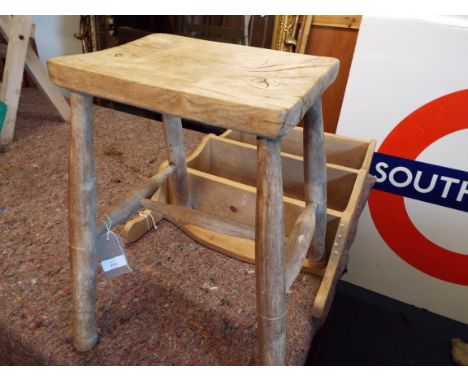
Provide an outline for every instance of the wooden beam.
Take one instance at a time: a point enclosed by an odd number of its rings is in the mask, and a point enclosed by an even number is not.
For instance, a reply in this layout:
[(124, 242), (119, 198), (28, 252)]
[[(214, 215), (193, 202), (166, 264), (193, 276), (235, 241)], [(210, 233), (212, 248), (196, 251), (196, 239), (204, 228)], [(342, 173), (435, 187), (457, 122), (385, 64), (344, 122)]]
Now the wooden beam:
[(287, 292), (302, 269), (315, 229), (315, 225), (316, 203), (309, 203), (298, 218), (288, 238), (286, 246), (286, 277), (286, 290)]
[(286, 298), (285, 275), (284, 240), (283, 185), (281, 172), (280, 139), (274, 140), (266, 138), (257, 138), (257, 182), (255, 256), (257, 311), (259, 359), (260, 364), (267, 365), (285, 365), (286, 328)]
[(304, 119), (303, 142), (305, 199), (306, 204), (313, 202), (317, 205), (317, 209), (315, 223), (315, 232), (312, 241), (312, 251), (310, 255), (318, 263), (326, 261), (325, 256), (325, 240), (327, 220), (326, 212), (327, 206), (327, 176), (322, 113), (322, 108), (321, 101), (317, 100), (307, 112)]
[[(66, 99), (56, 86), (49, 80), (48, 75), (45, 69), (31, 46), (29, 44), (27, 51), (25, 68), (41, 91), (48, 97), (52, 104), (58, 112), (61, 118), (65, 122), (70, 122), (70, 107)], [(8, 44), (0, 44), (0, 57), (6, 57)]]
[[(6, 41), (8, 41), (9, 37), (10, 29), (12, 21), (13, 16), (9, 15), (0, 15), (0, 32)], [(31, 32), (29, 38), (34, 39), (36, 29), (36, 25), (32, 24)]]
[(98, 237), (107, 231), (106, 224), (109, 226), (109, 219), (110, 221), (111, 228), (121, 224), (137, 212), (138, 209), (141, 208), (141, 203), (142, 199), (150, 197), (174, 171), (176, 166), (171, 165), (152, 177), (147, 179), (131, 191), (117, 204), (113, 206), (108, 214), (102, 219), (106, 222), (101, 221), (98, 225), (97, 232), (97, 237)]
[(29, 45), (27, 51), (26, 62), (26, 66), (25, 68), (32, 77), (36, 84), (47, 97), (59, 114), (60, 118), (65, 122), (70, 122), (70, 107), (67, 101), (57, 86), (50, 81), (45, 68), (40, 61), (38, 56), (34, 51), (31, 45)]
[(162, 203), (143, 198), (141, 205), (155, 213), (163, 215), (163, 217), (182, 228), (182, 226), (188, 224), (212, 230), (222, 234), (253, 240), (255, 238), (255, 234), (249, 226), (233, 222), (210, 213), (181, 206)]
[[(12, 24), (12, 16), (8, 15), (0, 15), (0, 32), (6, 41), (8, 41), (10, 33), (11, 26)], [(32, 29), (31, 32), (32, 34)]]
[(92, 123), (92, 97), (72, 92), (71, 97), (72, 108), (69, 163), (69, 245), (71, 268), (73, 302), (74, 306), (73, 317), (73, 330), (74, 344), (77, 350), (86, 351), (94, 347), (98, 339), (95, 310), (96, 288), (96, 250), (95, 246), (96, 234), (96, 185)]
[(176, 168), (175, 172), (171, 175), (169, 185), (172, 188), (175, 199), (174, 203), (186, 207), (190, 207), (190, 196), (187, 178), (187, 169), (183, 137), (182, 123), (181, 118), (166, 114), (162, 115), (164, 125), (164, 129), (167, 153), (169, 162), (175, 164)]
[[(27, 46), (25, 64), (20, 67), (19, 62), (16, 69), (21, 77), (22, 78), (23, 69), (26, 69), (37, 85), (49, 99), (52, 104), (58, 112), (62, 120), (66, 122), (70, 122), (70, 106), (65, 98), (58, 88), (50, 81), (46, 70), (40, 61), (31, 44), (29, 38), (33, 36), (34, 30), (34, 25), (31, 23), (31, 29), (28, 36), (23, 34), (25, 43)], [(10, 40), (11, 28), (14, 24), (14, 20), (27, 16), (0, 16), (0, 31), (7, 42)], [(0, 44), (0, 55), (6, 57), (8, 48), (7, 44)], [(32, 19), (29, 21), (32, 23)]]
[(0, 92), (0, 102), (7, 104), (7, 111), (0, 135), (0, 145), (4, 145), (10, 143), (13, 139), (17, 112), (22, 84), (23, 74), (29, 40), (32, 28), (32, 16), (15, 16), (11, 21), (9, 36), (10, 37), (8, 45), (2, 85)]

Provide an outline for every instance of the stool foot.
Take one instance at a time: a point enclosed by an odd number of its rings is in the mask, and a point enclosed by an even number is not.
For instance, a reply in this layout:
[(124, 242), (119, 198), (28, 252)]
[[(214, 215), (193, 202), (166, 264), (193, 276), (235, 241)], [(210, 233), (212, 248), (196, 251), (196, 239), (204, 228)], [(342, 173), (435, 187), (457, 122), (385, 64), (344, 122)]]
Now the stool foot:
[(97, 343), (98, 336), (95, 313), (96, 287), (96, 251), (95, 247), (96, 233), (96, 185), (92, 127), (92, 96), (71, 92), (71, 127), (69, 161), (69, 249), (71, 265), (72, 287), (74, 309), (73, 314), (73, 329), (74, 343), (77, 350), (86, 351), (92, 348)]
[(75, 336), (73, 341), (75, 349), (80, 352), (85, 352), (90, 350), (97, 344), (98, 340), (98, 335), (97, 330), (94, 334), (93, 332), (91, 337), (84, 338), (76, 336)]
[(259, 363), (263, 365), (285, 365), (286, 328), (286, 295), (285, 278), (284, 233), (283, 190), (280, 150), (280, 139), (274, 140), (257, 137), (257, 187), (255, 256), (257, 308)]

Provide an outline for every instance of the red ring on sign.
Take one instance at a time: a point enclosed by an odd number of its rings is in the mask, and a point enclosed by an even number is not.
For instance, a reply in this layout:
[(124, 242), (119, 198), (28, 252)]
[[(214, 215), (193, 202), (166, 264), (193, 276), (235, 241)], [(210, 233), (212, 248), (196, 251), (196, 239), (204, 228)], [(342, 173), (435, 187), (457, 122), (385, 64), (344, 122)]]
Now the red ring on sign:
[[(411, 221), (404, 204), (404, 197), (377, 190), (372, 190), (369, 200), (369, 205), (371, 216), (378, 231), (388, 246), (400, 257), (409, 264), (423, 272), (439, 279), (462, 285), (468, 285), (468, 255), (463, 254), (448, 250), (437, 245), (420, 233)], [(423, 150), (436, 141), (451, 133), (468, 128), (468, 90), (463, 90), (440, 97), (421, 107), (402, 120), (390, 133), (379, 148), (378, 152), (412, 160), (416, 160)]]

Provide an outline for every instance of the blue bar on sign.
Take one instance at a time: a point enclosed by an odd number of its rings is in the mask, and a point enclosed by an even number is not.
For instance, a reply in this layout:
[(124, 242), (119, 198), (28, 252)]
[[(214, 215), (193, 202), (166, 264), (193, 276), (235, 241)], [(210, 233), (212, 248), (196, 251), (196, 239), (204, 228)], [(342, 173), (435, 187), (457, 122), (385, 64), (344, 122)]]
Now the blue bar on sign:
[(468, 172), (431, 164), (423, 162), (410, 160), (381, 153), (375, 152), (373, 158), (371, 165), (370, 173), (377, 178), (374, 188), (383, 191), (426, 202), (466, 212), (468, 212)]

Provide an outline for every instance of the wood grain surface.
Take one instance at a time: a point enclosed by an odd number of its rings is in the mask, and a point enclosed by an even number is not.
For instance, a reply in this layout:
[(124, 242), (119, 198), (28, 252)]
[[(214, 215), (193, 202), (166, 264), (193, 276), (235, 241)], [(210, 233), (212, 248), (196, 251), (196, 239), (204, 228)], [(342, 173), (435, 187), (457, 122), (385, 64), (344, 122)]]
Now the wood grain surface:
[(49, 74), (53, 82), (66, 88), (128, 104), (213, 125), (247, 132), (261, 136), (275, 137), (284, 135), (297, 124), (312, 104), (336, 78), (339, 65), (338, 59), (274, 51), (267, 49), (213, 42), (166, 34), (154, 34), (121, 46), (94, 53), (54, 58), (48, 61)]

